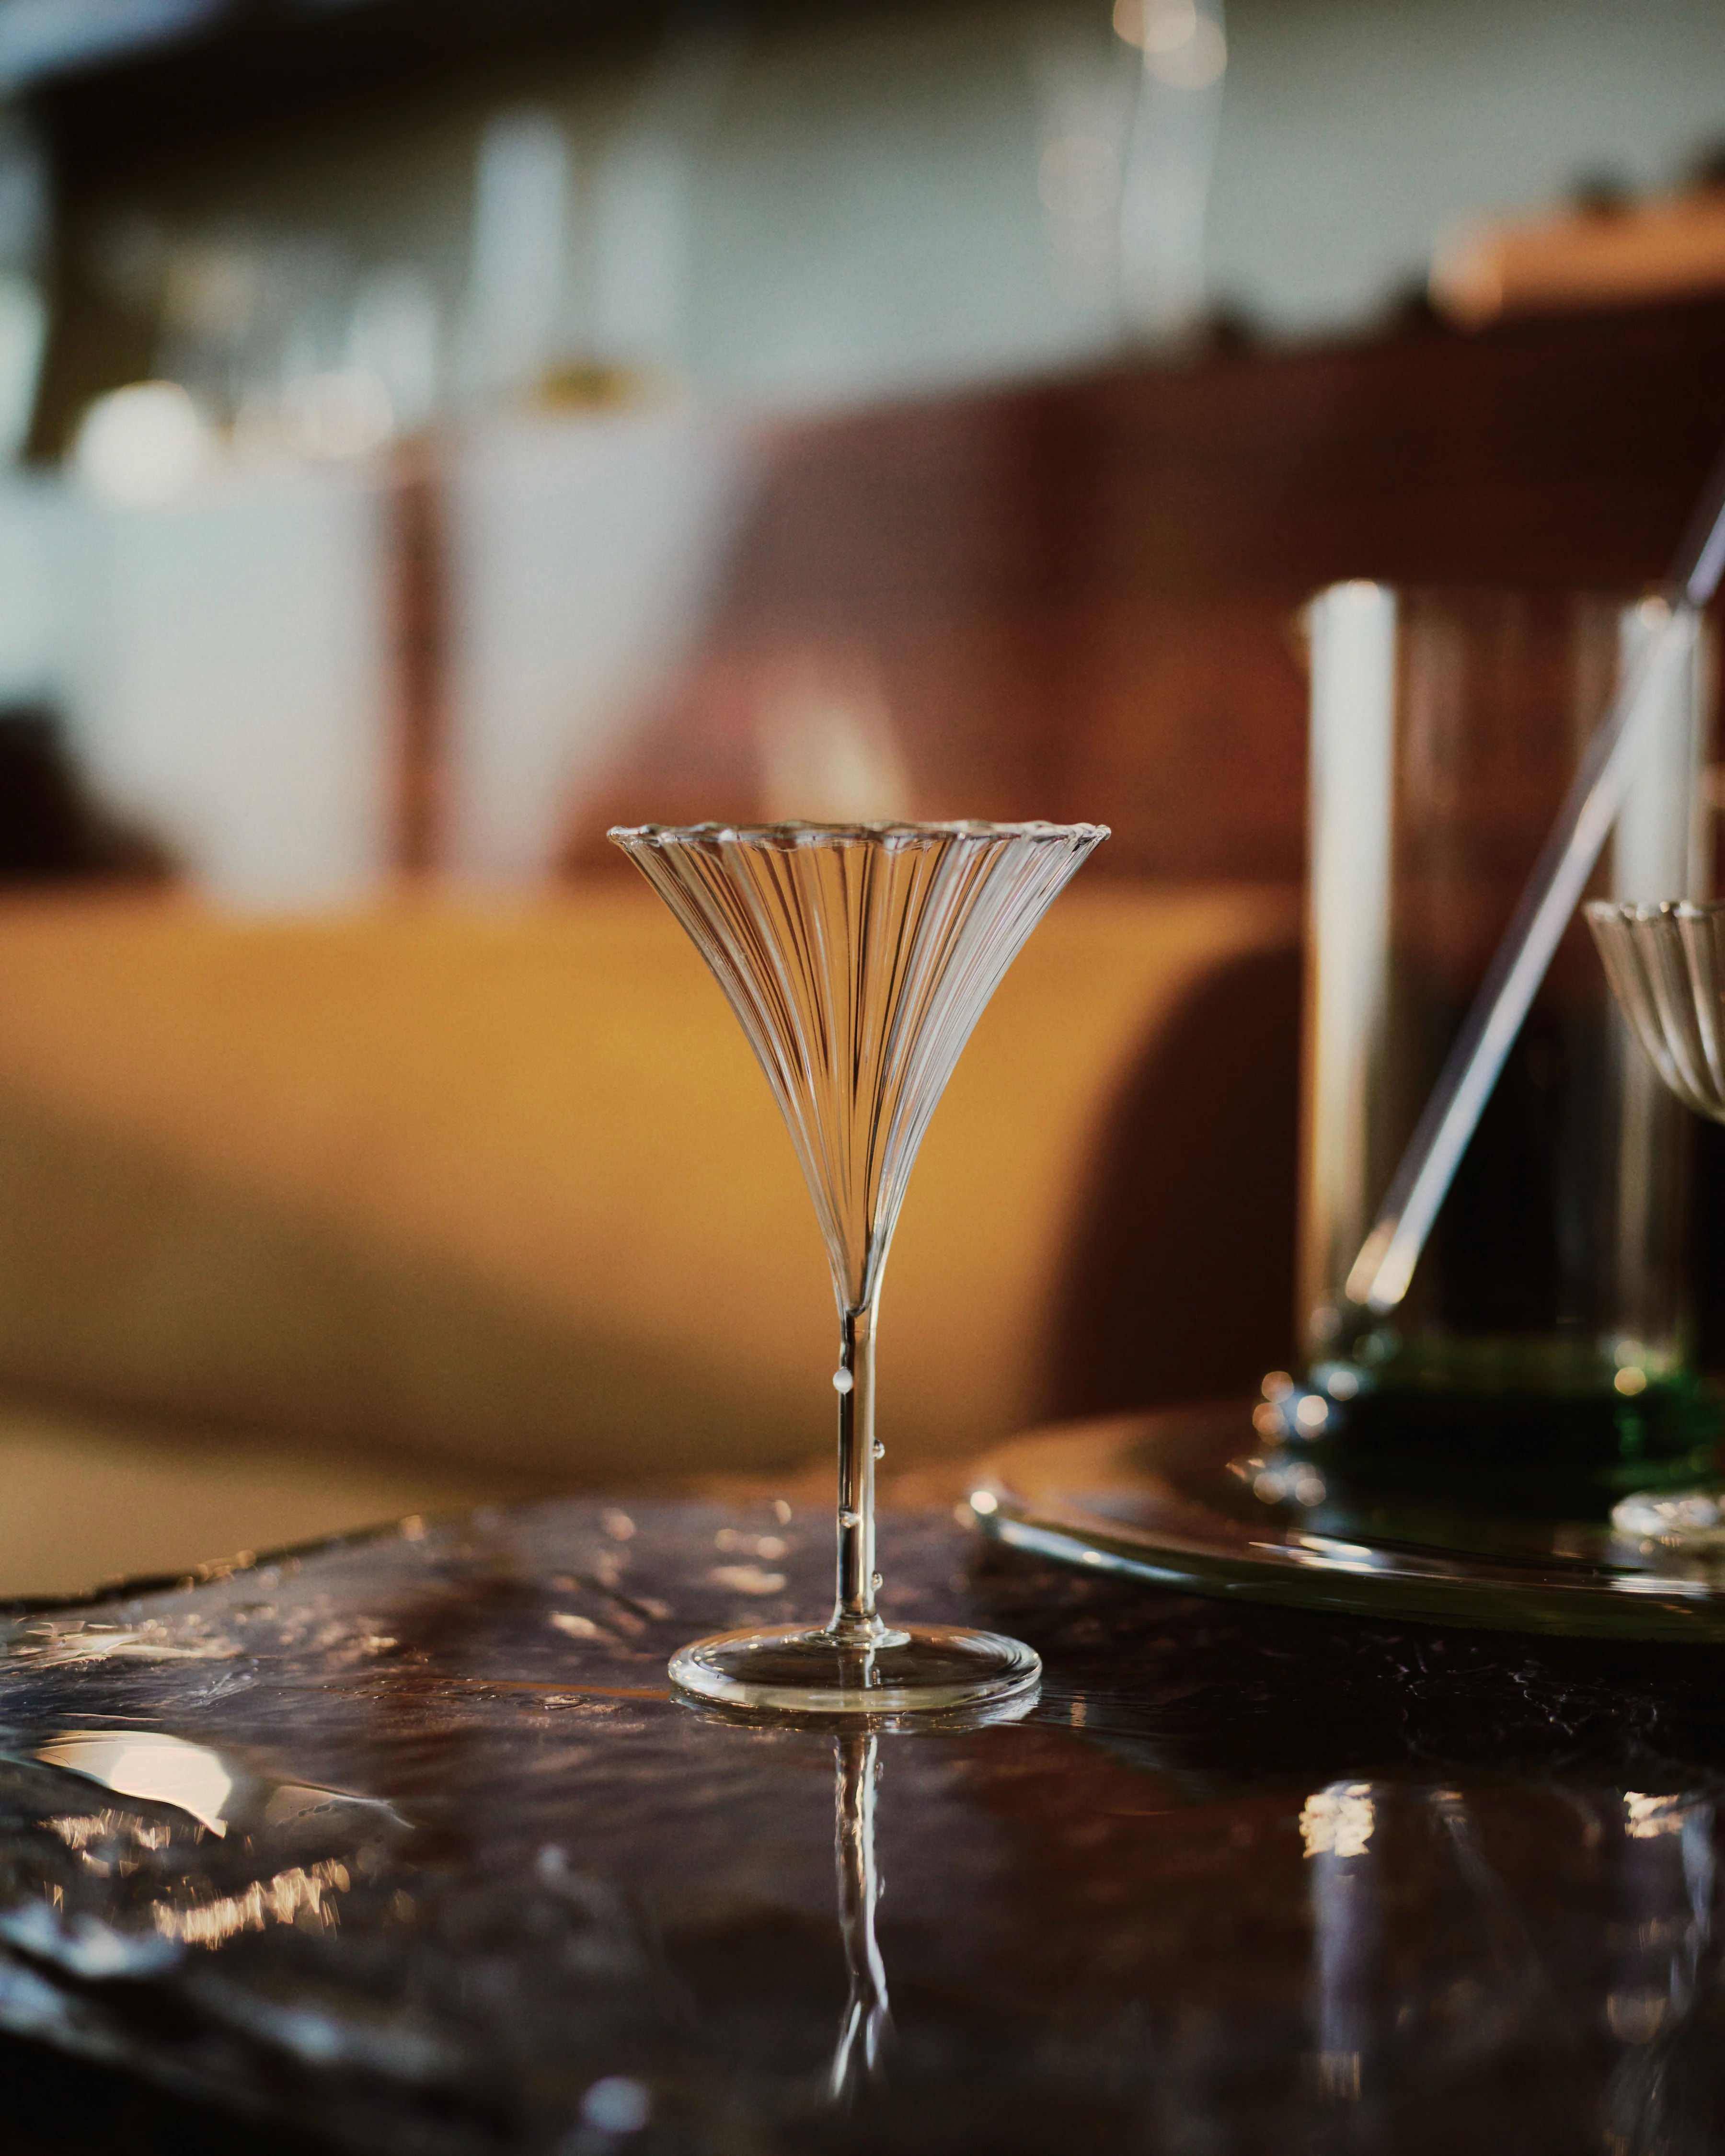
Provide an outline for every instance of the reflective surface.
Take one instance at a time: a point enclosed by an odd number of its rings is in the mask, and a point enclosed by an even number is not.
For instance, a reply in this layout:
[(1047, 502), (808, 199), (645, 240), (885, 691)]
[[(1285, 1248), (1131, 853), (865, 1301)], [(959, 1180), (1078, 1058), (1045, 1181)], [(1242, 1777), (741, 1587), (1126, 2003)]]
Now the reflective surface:
[[(831, 1555), (824, 1522), (762, 1507), (566, 1505), (353, 1543), (190, 1589), (21, 1620), (0, 1681), (0, 2020), (21, 2090), (34, 2086), (32, 2044), (119, 2064), (167, 2093), (156, 2114), (169, 2123), (208, 2102), (365, 2151), (1699, 2150), (1717, 2145), (1722, 2053), (1717, 1806), (1725, 1792), (1716, 1651), (1483, 1634), (1233, 1607), (988, 1553), (942, 1513), (887, 1517), (881, 1536), (908, 1610), (1022, 1633), (1041, 1653), (1040, 1702), (1021, 1721), (967, 1730), (834, 1736), (814, 1729), (736, 1726), (672, 1700), (662, 1679), (672, 1644), (695, 1627), (779, 1613), (815, 1592)], [(112, 2145), (77, 2139), (78, 2077), (39, 2053), (42, 2075), (67, 2092), (56, 2148)]]
[(881, 822), (825, 824), (793, 821), (745, 829), (715, 824), (614, 829), (608, 835), (639, 867), (699, 949), (736, 1013), (782, 1111), (823, 1232), (837, 1306), (837, 1584), (833, 1613), (825, 1628), (742, 1630), (695, 1642), (671, 1661), (672, 1681), (704, 1700), (764, 1714), (899, 1715), (1014, 1698), (1036, 1682), (1036, 1656), (1019, 1642), (983, 1632), (891, 1627), (878, 1614), (875, 1540), (875, 1351), (881, 1281), (906, 1184), (928, 1122), (981, 1013), (1047, 908), (1107, 832), (1095, 824)]

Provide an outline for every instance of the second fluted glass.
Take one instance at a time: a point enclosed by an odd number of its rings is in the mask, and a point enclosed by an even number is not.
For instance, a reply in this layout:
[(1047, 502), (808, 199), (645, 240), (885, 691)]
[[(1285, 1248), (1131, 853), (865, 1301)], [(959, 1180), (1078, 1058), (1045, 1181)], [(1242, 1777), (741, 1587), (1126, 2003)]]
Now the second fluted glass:
[[(1674, 901), (1650, 904), (1595, 901), (1584, 908), (1614, 993), (1636, 1038), (1670, 1091), (1698, 1113), (1725, 1123), (1725, 906)], [(1664, 1548), (1715, 1557), (1725, 1550), (1725, 1483), (1716, 1478), (1690, 1488), (1640, 1491), (1618, 1502), (1611, 1517), (1620, 1536), (1649, 1550)]]
[(1617, 1001), (1666, 1086), (1692, 1109), (1716, 1121), (1725, 1122), (1725, 908), (1716, 903), (1667, 901), (1647, 905), (1595, 901), (1585, 909)]
[(686, 1691), (736, 1707), (815, 1715), (945, 1711), (1015, 1696), (1037, 1682), (1039, 1661), (1022, 1643), (965, 1628), (891, 1627), (877, 1614), (875, 1547), (875, 1337), (882, 1272), (916, 1152), (961, 1050), (992, 993), (1047, 906), (1106, 832), (1098, 825), (971, 824), (642, 827), (610, 833), (656, 888), (707, 961), (740, 1019), (779, 1103), (813, 1199), (829, 1259), (839, 1317), (838, 1576), (834, 1613), (824, 1628), (784, 1627), (716, 1635), (680, 1650), (670, 1674)]

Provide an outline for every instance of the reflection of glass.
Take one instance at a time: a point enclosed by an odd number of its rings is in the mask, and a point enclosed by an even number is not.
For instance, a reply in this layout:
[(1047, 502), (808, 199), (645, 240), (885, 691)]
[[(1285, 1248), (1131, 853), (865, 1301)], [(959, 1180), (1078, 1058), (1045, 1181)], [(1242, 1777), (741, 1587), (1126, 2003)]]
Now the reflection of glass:
[(875, 1609), (874, 1352), (881, 1275), (910, 1171), (926, 1127), (977, 1019), (1038, 919), (1106, 831), (1095, 825), (951, 824), (823, 825), (789, 823), (750, 829), (644, 827), (611, 833), (666, 901), (718, 978), (765, 1071), (791, 1133), (826, 1242), (839, 1315), (838, 1595), (829, 1625), (727, 1634), (685, 1647), (670, 1663), (672, 1679), (691, 1692), (737, 1707), (816, 1714), (945, 1710), (1027, 1691), (1040, 1674), (1036, 1656), (1019, 1643), (966, 1628), (887, 1627)]
[[(1400, 1308), (1380, 1319), (1350, 1303), (1343, 1286), (1573, 774), (1622, 673), (1652, 628), (1642, 607), (1605, 596), (1387, 588), (1354, 583), (1326, 592), (1312, 606), (1312, 864), (1301, 1297), (1312, 1387), (1291, 1403), (1296, 1436), (1319, 1436), (1343, 1422), (1349, 1466), (1406, 1476), (1411, 1448), (1429, 1440), (1446, 1487), (1455, 1487), (1458, 1444), (1476, 1448), (1497, 1498), (1525, 1470), (1530, 1496), (1562, 1512), (1645, 1476), (1650, 1455), (1687, 1456), (1699, 1422), (1686, 1355), (1684, 1134), (1675, 1111), (1623, 1042), (1579, 927), (1564, 940), (1483, 1114)], [(1702, 647), (1682, 674), (1628, 794), (1596, 887), (1627, 900), (1696, 890), (1704, 873), (1696, 777), (1708, 731), (1710, 654)], [(1574, 1486), (1559, 1492), (1553, 1479), (1559, 1460), (1574, 1470)]]
[[(1443, 2046), (1452, 2074), (1461, 2041), (1476, 2076), (1485, 2060), (1550, 2058), (1554, 2025), (1579, 2005), (1604, 2066), (1602, 2086), (1548, 2087), (1540, 2116), (1553, 2145), (1595, 2145), (1596, 2133), (1574, 2132), (1596, 2118), (1598, 2144), (1640, 2156), (1714, 2148), (1716, 2049), (1708, 2010), (1717, 1982), (1715, 1803), (1702, 1789), (1653, 1794), (1574, 1786), (1535, 1800), (1552, 1806), (1542, 1838), (1549, 1847), (1585, 1850), (1604, 1917), (1585, 1941), (1574, 1930), (1555, 1957), (1540, 1907), (1552, 1887), (1507, 1825), (1502, 1792), (1380, 1782), (1334, 1784), (1308, 1798), (1299, 1821), (1308, 1871), (1312, 1933), (1312, 2020), (1317, 2082), (1331, 2112), (1357, 2123), (1348, 2148), (1394, 2148), (1420, 2141), (1409, 2108), (1431, 2085), (1409, 2071), (1409, 2043)], [(1452, 2020), (1455, 1999), (1466, 2000), (1465, 2038)]]
[(849, 1996), (829, 2076), (829, 2093), (835, 2102), (851, 2099), (879, 2071), (884, 2042), (891, 2030), (886, 1974), (875, 1935), (875, 1913), (880, 1887), (875, 1850), (875, 1811), (880, 1770), (877, 1737), (871, 1732), (835, 1738), (835, 1853), (840, 1921), (849, 1980)]

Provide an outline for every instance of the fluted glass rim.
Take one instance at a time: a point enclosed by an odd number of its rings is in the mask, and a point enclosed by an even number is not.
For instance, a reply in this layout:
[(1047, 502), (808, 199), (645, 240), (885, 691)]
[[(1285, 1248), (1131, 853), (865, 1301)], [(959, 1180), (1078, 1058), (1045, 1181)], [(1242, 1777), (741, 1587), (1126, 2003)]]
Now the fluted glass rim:
[(1686, 900), (1640, 901), (1594, 900), (1587, 901), (1583, 910), (1589, 920), (1620, 921), (1631, 927), (1649, 924), (1662, 919), (1697, 920), (1725, 918), (1725, 900), (1695, 901)]
[(655, 847), (736, 844), (765, 849), (880, 844), (907, 846), (956, 838), (978, 840), (1022, 839), (1041, 842), (1101, 841), (1111, 835), (1108, 825), (1091, 822), (1060, 823), (1041, 820), (1004, 822), (957, 819), (926, 821), (886, 820), (825, 823), (797, 819), (747, 825), (707, 820), (688, 826), (658, 824), (611, 827), (606, 836), (618, 844), (639, 844)]

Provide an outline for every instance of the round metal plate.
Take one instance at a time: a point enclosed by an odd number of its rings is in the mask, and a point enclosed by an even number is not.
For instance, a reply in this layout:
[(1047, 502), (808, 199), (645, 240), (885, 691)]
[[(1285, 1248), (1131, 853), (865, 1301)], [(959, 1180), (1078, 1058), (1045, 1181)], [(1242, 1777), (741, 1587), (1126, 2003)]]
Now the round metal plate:
[(1253, 1491), (1254, 1455), (1262, 1452), (1247, 1404), (1232, 1403), (1052, 1428), (1019, 1437), (988, 1457), (976, 1471), (971, 1502), (986, 1533), (1012, 1547), (1190, 1592), (1339, 1611), (1528, 1632), (1706, 1641), (1725, 1640), (1725, 1573), (1649, 1545), (1615, 1543), (1608, 1527), (1515, 1517), (1461, 1505), (1416, 1519), (1404, 1513), (1387, 1533), (1380, 1516), (1348, 1516), (1333, 1505), (1263, 1502)]

